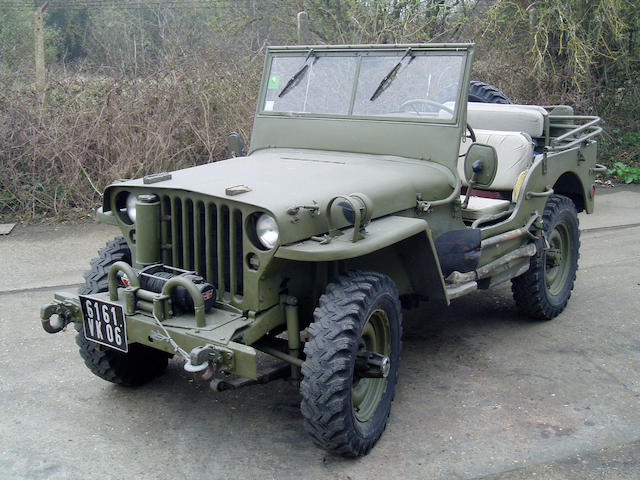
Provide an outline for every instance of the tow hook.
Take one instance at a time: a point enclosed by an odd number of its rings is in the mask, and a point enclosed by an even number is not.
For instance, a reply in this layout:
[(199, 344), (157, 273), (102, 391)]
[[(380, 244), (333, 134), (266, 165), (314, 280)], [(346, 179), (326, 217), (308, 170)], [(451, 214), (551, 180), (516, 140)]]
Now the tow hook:
[[(45, 331), (52, 334), (57, 333), (65, 329), (68, 324), (74, 322), (74, 317), (80, 315), (78, 307), (74, 303), (63, 301), (54, 301), (56, 302), (41, 306), (40, 314), (42, 326)], [(50, 318), (54, 315), (58, 315), (54, 318)]]
[(189, 356), (189, 360), (185, 363), (184, 367), (185, 371), (198, 375), (205, 381), (211, 380), (216, 372), (218, 371), (223, 359), (223, 353), (211, 345), (200, 346), (192, 349)]

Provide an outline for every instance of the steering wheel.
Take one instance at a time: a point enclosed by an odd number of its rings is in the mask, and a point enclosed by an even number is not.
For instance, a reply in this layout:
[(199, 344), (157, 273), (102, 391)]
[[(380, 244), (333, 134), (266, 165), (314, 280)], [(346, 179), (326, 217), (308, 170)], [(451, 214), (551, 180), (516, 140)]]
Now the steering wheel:
[(433, 107), (444, 110), (450, 113), (453, 113), (451, 109), (440, 103), (433, 100), (427, 99), (417, 98), (408, 100), (402, 103), (399, 108), (400, 111), (412, 111), (417, 113), (423, 111), (438, 111), (433, 109), (426, 110), (422, 107), (428, 106)]
[[(401, 112), (404, 111), (412, 111), (418, 113), (424, 110), (418, 110), (418, 106), (427, 106), (436, 107), (449, 113), (453, 116), (455, 112), (450, 108), (443, 104), (433, 100), (420, 98), (408, 100), (402, 103), (399, 108)], [(476, 141), (476, 136), (474, 131), (468, 122), (466, 125), (466, 127), (469, 133), (466, 137), (469, 138), (475, 143)]]

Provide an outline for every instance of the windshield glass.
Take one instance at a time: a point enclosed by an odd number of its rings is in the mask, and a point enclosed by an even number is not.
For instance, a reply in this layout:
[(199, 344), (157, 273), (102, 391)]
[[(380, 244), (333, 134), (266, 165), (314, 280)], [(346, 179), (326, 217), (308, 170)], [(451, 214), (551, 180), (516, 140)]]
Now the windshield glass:
[(437, 56), (417, 56), (412, 58), (407, 58), (400, 67), (393, 82), (388, 83), (388, 87), (373, 100), (371, 98), (379, 83), (398, 61), (400, 57), (364, 57), (362, 61), (353, 113), (357, 115), (394, 116), (425, 116), (452, 119), (459, 80), (462, 74), (463, 57)]
[(269, 113), (300, 114), (318, 114), (344, 116), (385, 117), (453, 121), (456, 108), (456, 99), (464, 70), (465, 56), (457, 53), (429, 52), (407, 52), (380, 53), (372, 52), (353, 54), (309, 54), (302, 52), (297, 55), (286, 54), (272, 56), (262, 110)]
[[(264, 106), (265, 111), (332, 114), (345, 115), (349, 113), (350, 100), (354, 82), (357, 57), (311, 57), (305, 61), (303, 57), (273, 57), (267, 88), (267, 94)], [(283, 90), (289, 82), (301, 69), (305, 64), (309, 67), (298, 76), (298, 82)]]

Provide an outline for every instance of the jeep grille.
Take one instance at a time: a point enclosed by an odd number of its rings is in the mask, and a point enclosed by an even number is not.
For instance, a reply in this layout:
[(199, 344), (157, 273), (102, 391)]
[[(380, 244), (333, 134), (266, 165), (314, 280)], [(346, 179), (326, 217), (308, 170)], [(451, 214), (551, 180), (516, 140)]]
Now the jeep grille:
[(243, 212), (238, 208), (218, 202), (189, 199), (160, 194), (161, 204), (161, 230), (163, 263), (174, 267), (195, 271), (218, 289), (218, 298), (222, 299), (225, 293), (237, 299), (243, 295)]

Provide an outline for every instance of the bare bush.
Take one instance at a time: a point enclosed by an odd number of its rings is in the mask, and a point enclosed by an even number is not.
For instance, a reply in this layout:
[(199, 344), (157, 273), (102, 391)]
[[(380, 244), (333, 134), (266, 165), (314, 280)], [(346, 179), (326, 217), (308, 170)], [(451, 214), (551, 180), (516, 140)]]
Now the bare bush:
[(577, 106), (578, 112), (600, 114), (607, 122), (602, 161), (609, 163), (620, 160), (640, 166), (639, 133), (640, 90), (636, 81), (640, 51), (638, 24), (640, 9), (632, 0), (580, 2), (541, 0), (340, 0), (206, 0), (190, 2), (108, 2), (87, 6), (51, 2), (47, 31), (49, 87), (40, 98), (33, 89), (31, 10), (26, 4), (0, 14), (0, 216), (33, 220), (44, 217), (63, 218), (87, 213), (98, 205), (103, 187), (114, 180), (214, 161), (226, 156), (224, 138), (233, 129), (249, 139), (265, 45), (296, 43), (296, 13), (302, 9), (308, 12), (312, 43), (476, 42), (476, 56), (473, 78), (496, 84), (516, 102), (544, 104), (568, 103)]
[(133, 178), (152, 172), (181, 168), (214, 161), (227, 155), (223, 141), (229, 131), (236, 130), (248, 138), (262, 58), (246, 58), (236, 63), (194, 55), (179, 58), (145, 77), (111, 76), (97, 70), (83, 70), (71, 74), (60, 71), (50, 73), (49, 86), (42, 99), (8, 72), (1, 73), (0, 110), (0, 180), (1, 184), (0, 211), (4, 216), (29, 218), (73, 216), (94, 208), (105, 185), (118, 178)]

